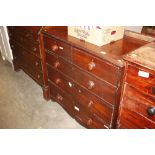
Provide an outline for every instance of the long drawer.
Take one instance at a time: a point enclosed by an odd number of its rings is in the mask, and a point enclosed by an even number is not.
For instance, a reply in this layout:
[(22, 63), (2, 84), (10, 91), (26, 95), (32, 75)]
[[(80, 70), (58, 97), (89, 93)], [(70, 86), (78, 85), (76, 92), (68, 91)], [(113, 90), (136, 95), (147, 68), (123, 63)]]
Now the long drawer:
[(14, 40), (17, 42), (24, 48), (28, 51), (38, 56), (39, 58), (40, 56), (40, 51), (39, 44), (31, 41), (28, 39), (18, 34), (14, 33), (10, 34), (10, 43)]
[(14, 59), (20, 59), (20, 61), (30, 66), (35, 70), (42, 71), (42, 69), (41, 60), (37, 57), (33, 55), (28, 52), (22, 47), (17, 43), (15, 42), (11, 42), (11, 47), (13, 51)]

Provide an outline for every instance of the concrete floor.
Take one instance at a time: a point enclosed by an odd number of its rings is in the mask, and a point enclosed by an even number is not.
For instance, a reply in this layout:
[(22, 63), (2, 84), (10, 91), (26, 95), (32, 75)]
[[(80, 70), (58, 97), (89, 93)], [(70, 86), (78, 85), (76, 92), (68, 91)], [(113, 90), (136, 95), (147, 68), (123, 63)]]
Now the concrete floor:
[(37, 128), (35, 129), (42, 128), (57, 128), (55, 129), (62, 128), (73, 128), (71, 129), (76, 128), (81, 129), (85, 127), (83, 127), (67, 114), (59, 104), (51, 101), (45, 101), (42, 96), (42, 90), (40, 86), (39, 86), (29, 77), (22, 71), (18, 72), (13, 71), (11, 64), (5, 61), (2, 61), (1, 54), (0, 56), (0, 128), (6, 129), (9, 128)]

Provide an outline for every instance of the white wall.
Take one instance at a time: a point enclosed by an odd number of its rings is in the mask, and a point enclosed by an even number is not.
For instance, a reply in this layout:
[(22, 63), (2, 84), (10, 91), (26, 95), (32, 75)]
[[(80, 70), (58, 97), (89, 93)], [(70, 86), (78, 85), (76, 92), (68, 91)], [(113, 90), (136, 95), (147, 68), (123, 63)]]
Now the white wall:
[(125, 26), (125, 29), (139, 33), (141, 33), (142, 27), (144, 26)]

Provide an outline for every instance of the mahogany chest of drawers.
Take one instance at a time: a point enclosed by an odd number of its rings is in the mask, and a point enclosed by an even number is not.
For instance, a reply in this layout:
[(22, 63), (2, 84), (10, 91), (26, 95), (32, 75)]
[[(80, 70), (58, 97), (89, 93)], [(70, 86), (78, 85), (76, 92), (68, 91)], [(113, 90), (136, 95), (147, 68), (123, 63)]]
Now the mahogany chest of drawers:
[(155, 128), (155, 43), (152, 42), (126, 55), (124, 58), (126, 62), (125, 72), (124, 77), (124, 83), (120, 108), (120, 112), (119, 117), (117, 124), (118, 129), (119, 128), (129, 128), (136, 129), (151, 128)]
[(122, 39), (113, 43), (99, 47), (89, 43), (83, 42), (73, 37), (67, 35), (67, 27), (44, 27), (42, 31), (41, 36), (43, 39), (43, 48), (42, 52), (45, 56), (45, 60), (42, 64), (47, 66), (47, 77), (46, 81), (49, 85), (50, 89), (50, 97), (57, 102), (74, 118), (80, 123), (84, 126), (88, 128), (116, 128), (116, 122), (118, 114), (118, 111), (122, 86), (122, 81), (124, 70), (124, 63), (122, 60), (122, 55), (137, 48), (146, 44), (146, 42), (133, 38), (128, 37), (126, 36)]
[(43, 88), (44, 96), (45, 99), (48, 99), (48, 92), (47, 94), (48, 87), (46, 84), (44, 79), (46, 75), (46, 71), (43, 66), (42, 63), (43, 56), (41, 54), (41, 47), (40, 32), (42, 28), (41, 26), (9, 26), (8, 29), (10, 41), (11, 48), (13, 53), (13, 62), (14, 70), (17, 71), (21, 69), (27, 74)]

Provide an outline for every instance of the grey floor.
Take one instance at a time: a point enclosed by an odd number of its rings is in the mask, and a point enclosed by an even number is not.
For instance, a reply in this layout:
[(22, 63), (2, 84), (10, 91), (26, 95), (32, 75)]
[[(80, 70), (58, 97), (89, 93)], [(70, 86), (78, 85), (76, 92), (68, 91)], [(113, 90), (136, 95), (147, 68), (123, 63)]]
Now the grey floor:
[(22, 128), (49, 129), (56, 128), (54, 129), (65, 128), (69, 129), (78, 128), (78, 129), (83, 128), (80, 124), (79, 124), (64, 111), (59, 104), (51, 101), (45, 101), (42, 96), (42, 90), (40, 86), (39, 86), (30, 78), (22, 71), (18, 72), (14, 72), (12, 68), (11, 64), (5, 61), (2, 61), (1, 54), (0, 56), (0, 128), (4, 129), (9, 128)]

